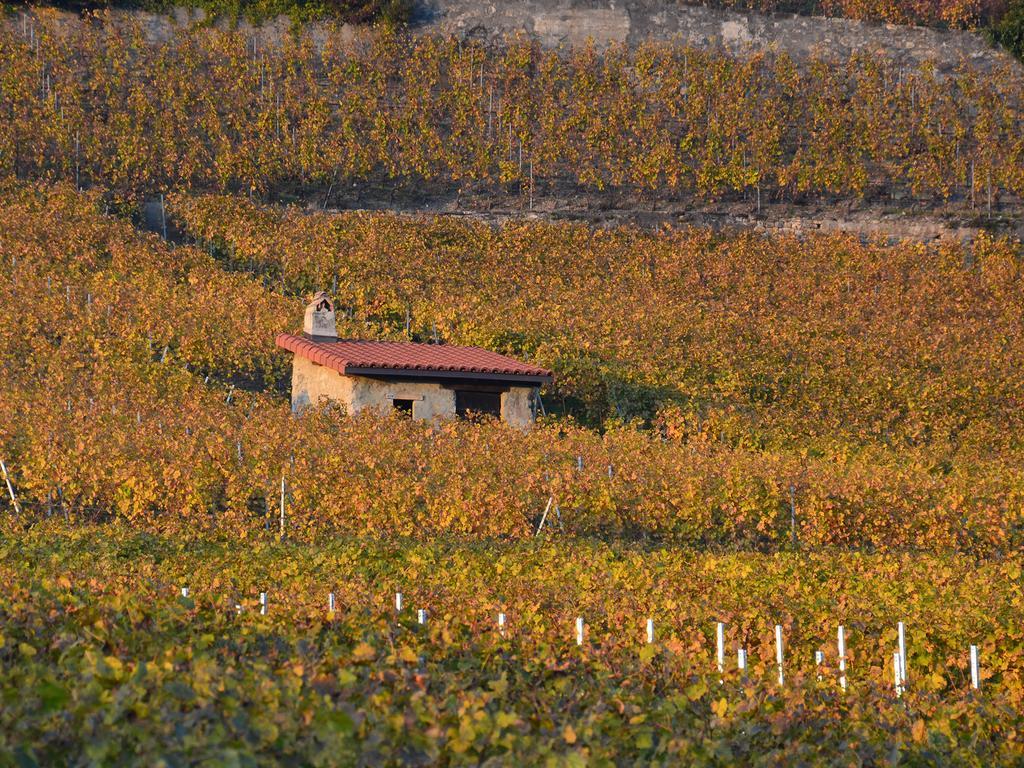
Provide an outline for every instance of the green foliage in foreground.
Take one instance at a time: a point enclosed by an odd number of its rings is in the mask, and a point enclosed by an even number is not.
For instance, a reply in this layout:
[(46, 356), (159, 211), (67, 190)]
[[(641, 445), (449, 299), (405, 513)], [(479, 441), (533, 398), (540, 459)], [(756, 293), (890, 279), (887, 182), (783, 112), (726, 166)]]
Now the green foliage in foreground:
[[(1020, 560), (981, 564), (954, 557), (912, 557), (709, 555), (677, 550), (647, 550), (576, 541), (464, 545), (344, 542), (322, 547), (169, 540), (112, 528), (68, 533), (56, 528), (12, 533), (0, 545), (0, 578), (9, 587), (0, 608), (0, 765), (157, 763), (362, 765), (499, 764), (606, 765), (632, 763), (707, 765), (1019, 764), (1021, 638), (1013, 620), (1021, 605)], [(805, 658), (814, 635), (839, 618), (850, 628), (850, 689), (839, 694), (830, 661), (820, 683)], [(909, 619), (911, 687), (899, 701), (891, 693), (884, 653), (895, 642), (890, 624), (899, 615)], [(728, 646), (746, 645), (752, 656), (746, 679), (730, 668), (720, 683), (711, 656), (714, 616), (729, 622)], [(982, 635), (986, 677), (981, 695), (966, 691), (957, 647), (967, 634)], [(777, 685), (770, 642), (772, 616), (783, 623), (792, 642), (787, 686)], [(660, 634), (652, 647), (640, 641), (640, 625), (646, 613), (655, 615)], [(572, 642), (572, 617), (588, 616), (587, 642), (579, 649)], [(510, 614), (508, 635), (495, 632), (492, 618), (499, 605)], [(405, 587), (408, 609), (396, 618), (391, 603), (395, 587)], [(255, 598), (261, 589), (270, 592), (269, 615), (260, 616)], [(416, 625), (413, 608), (430, 609), (427, 626)], [(327, 590), (337, 594), (337, 613), (326, 612)], [(186, 580), (192, 596), (179, 597)]]

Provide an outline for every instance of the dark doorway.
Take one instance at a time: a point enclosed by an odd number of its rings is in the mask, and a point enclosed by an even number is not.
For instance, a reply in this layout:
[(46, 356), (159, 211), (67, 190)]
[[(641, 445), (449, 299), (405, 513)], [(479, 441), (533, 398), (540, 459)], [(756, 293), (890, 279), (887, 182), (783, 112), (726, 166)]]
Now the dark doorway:
[(463, 418), (477, 416), (492, 416), (500, 419), (501, 392), (487, 392), (468, 390), (456, 390), (456, 411), (458, 416)]
[(413, 408), (413, 400), (409, 399), (393, 399), (392, 402), (394, 411), (402, 415), (411, 417)]

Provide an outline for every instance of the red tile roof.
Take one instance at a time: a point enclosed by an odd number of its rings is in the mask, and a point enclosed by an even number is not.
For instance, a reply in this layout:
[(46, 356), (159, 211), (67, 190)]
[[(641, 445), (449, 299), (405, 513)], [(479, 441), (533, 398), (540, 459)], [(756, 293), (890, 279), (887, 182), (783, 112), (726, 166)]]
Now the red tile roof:
[(341, 340), (334, 342), (314, 341), (304, 336), (282, 333), (275, 338), (277, 346), (346, 375), (407, 375), (448, 378), (512, 379), (532, 383), (549, 383), (553, 378), (552, 371), (526, 364), (504, 355), (476, 347), (364, 340)]

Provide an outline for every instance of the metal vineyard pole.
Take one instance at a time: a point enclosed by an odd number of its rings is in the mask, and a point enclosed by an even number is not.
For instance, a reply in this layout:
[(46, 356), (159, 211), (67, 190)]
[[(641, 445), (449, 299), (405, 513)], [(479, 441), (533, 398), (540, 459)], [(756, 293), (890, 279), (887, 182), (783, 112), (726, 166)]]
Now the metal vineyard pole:
[(167, 227), (166, 220), (165, 203), (164, 196), (162, 193), (160, 196), (161, 216), (161, 220), (162, 236), (165, 241), (167, 238)]
[(791, 525), (791, 535), (793, 550), (797, 549), (798, 545), (796, 522), (795, 493), (795, 487), (791, 484), (789, 488), (790, 500), (790, 507), (791, 517), (790, 521)]

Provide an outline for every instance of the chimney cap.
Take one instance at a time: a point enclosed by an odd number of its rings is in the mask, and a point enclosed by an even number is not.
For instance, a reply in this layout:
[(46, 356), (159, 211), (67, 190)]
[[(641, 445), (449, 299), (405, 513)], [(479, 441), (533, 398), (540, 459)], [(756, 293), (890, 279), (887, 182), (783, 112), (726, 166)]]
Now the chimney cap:
[(318, 291), (312, 297), (305, 310), (303, 335), (315, 341), (337, 341), (337, 334), (334, 301), (326, 291)]

